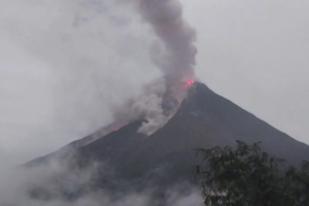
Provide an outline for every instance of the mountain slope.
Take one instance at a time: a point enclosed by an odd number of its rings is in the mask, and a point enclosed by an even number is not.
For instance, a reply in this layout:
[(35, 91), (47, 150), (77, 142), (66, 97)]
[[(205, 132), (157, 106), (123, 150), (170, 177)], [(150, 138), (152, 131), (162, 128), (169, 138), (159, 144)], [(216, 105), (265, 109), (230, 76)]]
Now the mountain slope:
[[(82, 139), (83, 144), (73, 143), (74, 157), (75, 161), (77, 160), (80, 167), (95, 162), (103, 163), (104, 167), (99, 173), (96, 178), (96, 187), (103, 188), (109, 187), (115, 189), (122, 189), (126, 186), (141, 189), (150, 184), (154, 184), (159, 187), (168, 187), (181, 182), (194, 182), (194, 167), (196, 160), (194, 149), (201, 148), (209, 148), (215, 146), (233, 145), (237, 139), (248, 143), (261, 142), (264, 150), (269, 153), (278, 157), (286, 159), (289, 163), (297, 165), (302, 160), (309, 160), (309, 146), (298, 141), (281, 132), (224, 98), (211, 91), (208, 87), (200, 83), (196, 83), (190, 90), (175, 116), (162, 128), (149, 137), (137, 132), (137, 131), (143, 121), (137, 121), (129, 124), (109, 134), (93, 139), (91, 137)], [(57, 152), (31, 163), (44, 162), (50, 159), (61, 156), (72, 156), (72, 150), (61, 149), (61, 154)], [(106, 168), (111, 171), (114, 172), (106, 172)]]

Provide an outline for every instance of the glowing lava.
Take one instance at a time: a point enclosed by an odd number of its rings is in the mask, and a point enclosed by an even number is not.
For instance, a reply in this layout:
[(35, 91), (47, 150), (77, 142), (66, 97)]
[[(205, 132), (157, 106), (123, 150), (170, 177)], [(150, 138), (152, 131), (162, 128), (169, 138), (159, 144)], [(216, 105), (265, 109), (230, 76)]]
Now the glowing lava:
[(190, 79), (186, 81), (184, 87), (186, 88), (184, 89), (189, 89), (190, 88), (194, 85), (195, 81), (192, 79)]

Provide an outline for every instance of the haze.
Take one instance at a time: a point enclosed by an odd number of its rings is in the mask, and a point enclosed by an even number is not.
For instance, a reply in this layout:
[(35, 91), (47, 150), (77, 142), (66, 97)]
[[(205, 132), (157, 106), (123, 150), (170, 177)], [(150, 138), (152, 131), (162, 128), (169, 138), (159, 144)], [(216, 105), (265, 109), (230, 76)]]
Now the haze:
[[(112, 120), (111, 108), (133, 95), (137, 95), (143, 85), (161, 76), (160, 72), (151, 62), (147, 52), (154, 46), (150, 43), (156, 38), (147, 26), (141, 22), (134, 12), (125, 7), (112, 4), (101, 4), (97, 1), (47, 0), (43, 1), (1, 0), (0, 5), (0, 114), (0, 160), (4, 159), (14, 164), (19, 163), (49, 152), (73, 140), (89, 134)], [(283, 0), (263, 1), (227, 0), (182, 0), (187, 20), (196, 28), (198, 53), (197, 68), (198, 78), (214, 90), (299, 140), (309, 143), (308, 115), (309, 95), (308, 69), (309, 63), (308, 15), (309, 2), (300, 0), (291, 1)]]

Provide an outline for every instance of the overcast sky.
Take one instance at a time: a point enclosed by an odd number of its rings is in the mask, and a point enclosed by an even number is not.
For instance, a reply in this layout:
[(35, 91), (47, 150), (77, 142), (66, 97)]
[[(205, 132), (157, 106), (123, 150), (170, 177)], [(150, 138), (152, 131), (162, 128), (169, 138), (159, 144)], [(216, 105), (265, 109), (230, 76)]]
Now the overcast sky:
[(188, 1), (182, 0), (187, 18), (197, 31), (198, 37), (197, 47), (199, 51), (197, 69), (200, 78), (216, 91), (230, 99), (268, 122), (299, 140), (309, 143), (309, 106), (309, 16), (308, 12), (309, 2), (304, 0), (261, 0), (257, 1), (251, 0), (192, 0)]
[[(0, 160), (7, 159), (15, 163), (25, 161), (34, 157), (50, 152), (74, 139), (87, 135), (101, 126), (110, 122), (112, 118), (111, 108), (129, 97), (138, 93), (142, 86), (161, 75), (152, 63), (147, 54), (155, 37), (134, 11), (123, 5), (115, 5), (102, 0), (28, 0), (0, 0)], [(196, 70), (198, 78), (214, 90), (285, 132), (299, 140), (309, 143), (309, 107), (309, 26), (309, 2), (304, 0), (262, 0), (258, 1), (248, 0), (182, 0), (186, 19), (194, 26), (197, 32), (197, 41), (198, 53)]]

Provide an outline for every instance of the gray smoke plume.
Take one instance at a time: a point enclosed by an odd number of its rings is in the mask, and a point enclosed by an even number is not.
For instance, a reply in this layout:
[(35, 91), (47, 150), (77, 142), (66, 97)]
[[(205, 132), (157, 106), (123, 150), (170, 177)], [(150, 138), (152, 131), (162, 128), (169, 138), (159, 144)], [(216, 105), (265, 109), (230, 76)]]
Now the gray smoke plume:
[(154, 48), (152, 53), (153, 60), (157, 66), (161, 69), (164, 74), (167, 89), (173, 93), (179, 90), (179, 86), (186, 80), (194, 78), (194, 69), (196, 52), (196, 48), (194, 44), (195, 40), (195, 31), (187, 24), (183, 18), (183, 13), (181, 3), (177, 0), (139, 0), (138, 2), (142, 17), (151, 25), (154, 31), (164, 45), (163, 45), (166, 52), (162, 58), (159, 48)]
[(194, 70), (196, 52), (197, 52), (196, 48), (194, 44), (195, 40), (195, 31), (187, 24), (183, 18), (182, 6), (178, 0), (136, 0), (137, 9), (139, 10), (144, 21), (148, 23), (159, 39), (159, 42), (155, 42), (151, 51), (149, 52), (154, 63), (163, 73), (164, 77), (164, 81), (158, 81), (159, 83), (164, 85), (164, 90), (159, 90), (162, 92), (151, 92), (151, 90), (157, 91), (158, 86), (152, 83), (145, 90), (143, 94), (131, 103), (127, 108), (126, 115), (117, 115), (129, 117), (133, 114), (135, 118), (143, 117), (145, 121), (139, 131), (145, 134), (150, 135), (165, 124), (173, 115), (177, 108), (174, 108), (172, 112), (165, 112), (162, 106), (172, 99), (178, 102), (181, 102), (186, 92), (184, 85), (187, 80), (195, 79)]

